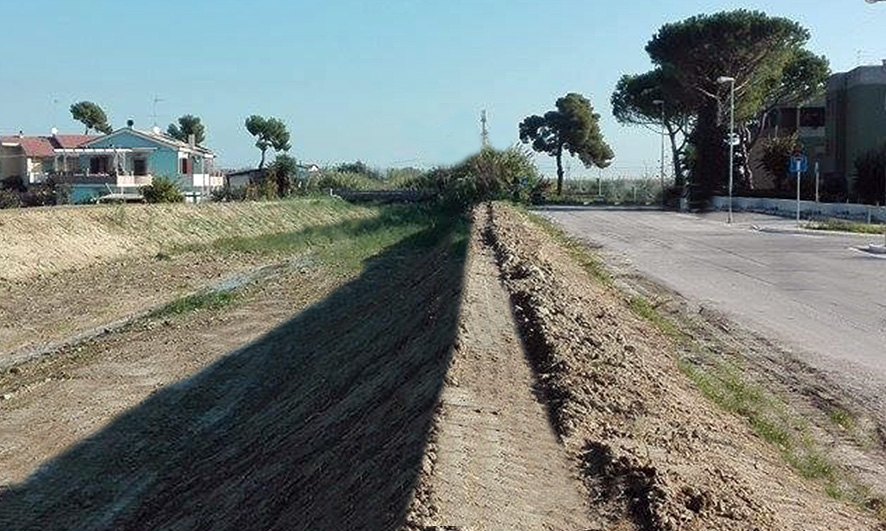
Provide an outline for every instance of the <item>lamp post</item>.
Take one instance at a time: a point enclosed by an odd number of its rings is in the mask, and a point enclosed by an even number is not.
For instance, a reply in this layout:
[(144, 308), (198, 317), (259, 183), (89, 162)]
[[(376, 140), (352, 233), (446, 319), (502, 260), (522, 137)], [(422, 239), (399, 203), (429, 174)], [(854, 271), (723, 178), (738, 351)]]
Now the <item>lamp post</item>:
[(735, 92), (735, 77), (722, 76), (717, 79), (718, 84), (730, 84), (730, 123), (729, 146), (729, 174), (728, 191), (729, 195), (728, 202), (728, 218), (727, 223), (733, 223), (733, 189), (734, 167), (734, 124)]
[(661, 136), (660, 175), (661, 199), (662, 209), (666, 210), (666, 203), (664, 179), (665, 167), (665, 101), (661, 99), (653, 100), (653, 104), (661, 107)]

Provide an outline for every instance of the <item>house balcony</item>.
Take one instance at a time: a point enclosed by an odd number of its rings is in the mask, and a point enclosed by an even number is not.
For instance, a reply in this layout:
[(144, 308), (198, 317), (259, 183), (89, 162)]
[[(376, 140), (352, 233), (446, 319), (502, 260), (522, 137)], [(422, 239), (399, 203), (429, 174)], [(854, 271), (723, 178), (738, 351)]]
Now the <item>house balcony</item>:
[(71, 185), (89, 185), (96, 186), (107, 185), (111, 187), (124, 188), (137, 188), (151, 184), (153, 180), (153, 175), (113, 174), (89, 174), (76, 172), (67, 172), (54, 175), (58, 182)]

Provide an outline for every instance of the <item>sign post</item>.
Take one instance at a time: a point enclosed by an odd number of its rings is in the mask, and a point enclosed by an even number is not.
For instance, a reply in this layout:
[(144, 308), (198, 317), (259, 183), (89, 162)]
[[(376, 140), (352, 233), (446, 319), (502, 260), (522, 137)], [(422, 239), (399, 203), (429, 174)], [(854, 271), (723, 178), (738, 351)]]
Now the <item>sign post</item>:
[(797, 198), (796, 217), (797, 227), (800, 228), (801, 212), (801, 179), (802, 173), (808, 170), (808, 158), (804, 155), (797, 155), (791, 157), (790, 171), (796, 173), (797, 178), (797, 182), (796, 186), (797, 190)]
[(820, 192), (819, 194), (820, 186), (820, 166), (817, 160), (814, 167), (815, 169), (815, 199), (816, 203), (820, 203)]

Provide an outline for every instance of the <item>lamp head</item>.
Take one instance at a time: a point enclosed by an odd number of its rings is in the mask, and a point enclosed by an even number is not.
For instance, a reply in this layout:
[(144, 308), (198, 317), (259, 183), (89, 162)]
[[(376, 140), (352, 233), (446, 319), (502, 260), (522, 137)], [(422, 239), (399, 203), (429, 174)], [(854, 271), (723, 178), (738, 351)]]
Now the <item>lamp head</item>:
[(722, 84), (726, 84), (733, 83), (735, 82), (735, 78), (726, 76), (722, 76), (717, 79), (717, 83)]

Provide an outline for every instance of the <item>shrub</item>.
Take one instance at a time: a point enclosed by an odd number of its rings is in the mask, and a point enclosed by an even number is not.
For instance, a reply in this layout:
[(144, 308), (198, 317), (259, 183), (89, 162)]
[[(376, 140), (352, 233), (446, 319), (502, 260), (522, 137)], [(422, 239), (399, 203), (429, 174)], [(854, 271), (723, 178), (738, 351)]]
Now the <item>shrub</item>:
[(883, 203), (886, 192), (886, 145), (879, 148), (872, 149), (856, 158), (854, 162), (856, 173), (856, 179), (855, 192), (860, 202), (870, 204)]
[(497, 199), (509, 199), (520, 202), (529, 202), (534, 196), (538, 197), (547, 184), (540, 175), (529, 150), (521, 146), (515, 146), (504, 150), (486, 148), (457, 165), (452, 167), (437, 168), (427, 173), (419, 182), (418, 188), (436, 193), (441, 202), (451, 206), (466, 207), (481, 201)]
[(184, 201), (184, 197), (180, 189), (176, 183), (168, 178), (160, 176), (153, 178), (152, 184), (142, 187), (141, 191), (146, 202), (151, 203), (179, 203)]
[(14, 176), (10, 176), (0, 180), (0, 190), (9, 190), (14, 192), (23, 193), (27, 190), (24, 181), (21, 176), (15, 175)]
[(277, 199), (278, 195), (278, 190), (276, 180), (267, 176), (258, 183), (250, 183), (245, 190), (245, 199), (248, 201), (271, 201)]
[(0, 209), (18, 208), (22, 206), (22, 202), (19, 193), (9, 189), (0, 188)]
[(791, 155), (802, 149), (795, 134), (791, 136), (774, 138), (766, 141), (763, 146), (763, 154), (761, 160), (762, 167), (773, 176), (776, 191), (782, 191), (786, 189), (787, 179), (790, 167), (790, 159)]

